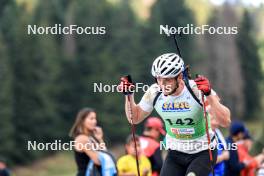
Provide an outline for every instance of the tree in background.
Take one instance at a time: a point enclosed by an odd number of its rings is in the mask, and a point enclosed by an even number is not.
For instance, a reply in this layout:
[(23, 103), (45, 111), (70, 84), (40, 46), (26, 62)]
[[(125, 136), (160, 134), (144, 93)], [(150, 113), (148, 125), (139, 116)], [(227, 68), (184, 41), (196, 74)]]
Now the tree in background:
[[(161, 1), (158, 1), (153, 5), (151, 13), (150, 22), (150, 31), (152, 35), (151, 39), (155, 40), (151, 46), (156, 54), (156, 58), (160, 53), (173, 52), (177, 52), (175, 47), (173, 41), (172, 37), (167, 37), (164, 35), (160, 35), (160, 25), (167, 25), (170, 27), (184, 27), (188, 24), (195, 24), (192, 11), (187, 7), (184, 0), (165, 0)], [(199, 60), (199, 56), (197, 56), (195, 52), (189, 52), (195, 50), (195, 41), (192, 35), (183, 35), (180, 37), (178, 37), (182, 54), (186, 63), (190, 64), (195, 62), (195, 60)], [(161, 38), (165, 38), (164, 42)]]
[[(24, 163), (41, 156), (46, 152), (28, 151), (27, 147), (28, 141), (51, 142), (57, 137), (62, 135), (62, 130), (58, 127), (61, 127), (60, 118), (59, 114), (57, 113), (55, 97), (56, 97), (56, 75), (59, 71), (57, 62), (60, 60), (56, 47), (58, 45), (51, 36), (46, 36), (42, 38), (37, 36), (31, 36), (26, 33), (26, 26), (32, 23), (45, 25), (47, 21), (43, 20), (45, 15), (41, 14), (37, 14), (38, 18), (37, 22), (32, 18), (32, 14), (30, 14), (25, 10), (23, 6), (18, 6), (13, 2), (7, 9), (3, 23), (2, 32), (4, 37), (4, 41), (8, 47), (7, 53), (10, 59), (10, 71), (12, 71), (12, 88), (9, 90), (12, 91), (12, 110), (12, 125), (14, 125), (16, 135), (9, 139), (15, 143), (14, 148), (10, 148), (13, 154), (11, 159), (16, 163)], [(38, 9), (37, 13), (41, 13), (41, 9)], [(49, 5), (49, 0), (44, 3)]]
[[(126, 0), (114, 5), (109, 4), (106, 0), (100, 0), (84, 1), (80, 0), (75, 3), (74, 14), (73, 18), (75, 23), (81, 26), (106, 26), (106, 35), (99, 35), (89, 36), (85, 35), (75, 36), (76, 50), (76, 56), (71, 62), (70, 60), (73, 71), (70, 78), (74, 76), (75, 83), (72, 91), (68, 95), (72, 96), (72, 106), (77, 108), (70, 118), (73, 119), (78, 109), (86, 106), (90, 106), (96, 109), (98, 113), (98, 117), (99, 125), (103, 125), (106, 135), (106, 137), (112, 141), (120, 141), (129, 131), (129, 127), (123, 112), (123, 96), (116, 92), (111, 92), (107, 93), (101, 92), (94, 92), (94, 84), (112, 85), (117, 84), (120, 76), (130, 73), (135, 80), (139, 80), (139, 76), (142, 72), (141, 68), (145, 65), (141, 55), (143, 49), (141, 44), (140, 37), (141, 35), (139, 26), (133, 13), (130, 6), (130, 1)], [(117, 124), (121, 125), (119, 131), (112, 127)], [(74, 84), (70, 83), (69, 86)], [(86, 16), (86, 18), (81, 17)]]
[[(244, 95), (242, 91), (244, 82), (242, 77), (239, 57), (236, 44), (236, 35), (231, 35), (205, 34), (204, 39), (205, 43), (204, 52), (206, 56), (204, 61), (201, 63), (206, 67), (207, 73), (209, 78), (212, 83), (213, 87), (220, 97), (222, 102), (229, 107), (232, 113), (232, 119), (241, 119), (243, 115), (244, 111)], [(234, 11), (234, 7), (227, 3), (220, 8), (216, 9), (209, 20), (209, 25), (214, 27), (223, 26), (227, 27), (230, 26), (237, 26), (239, 19)], [(234, 80), (237, 82), (234, 85)], [(240, 32), (240, 29), (237, 31)]]
[(242, 71), (242, 73), (245, 85), (243, 91), (245, 98), (245, 104), (244, 108), (245, 110), (244, 115), (245, 119), (251, 119), (257, 116), (258, 111), (259, 113), (261, 98), (260, 89), (259, 85), (262, 79), (262, 73), (260, 59), (258, 53), (258, 48), (254, 38), (253, 39), (252, 33), (252, 29), (253, 29), (249, 12), (245, 10), (242, 21), (239, 28), (239, 33), (236, 40), (238, 49), (238, 52), (240, 60)]
[(0, 36), (0, 83), (1, 81), (0, 88), (0, 107), (1, 105), (0, 114), (1, 119), (0, 124), (0, 132), (1, 136), (0, 141), (0, 156), (6, 158), (11, 158), (13, 155), (13, 150), (15, 145), (15, 141), (13, 140), (15, 136), (15, 132), (13, 120), (13, 115), (12, 117), (13, 111), (12, 104), (13, 104), (12, 100), (13, 96), (12, 91), (12, 73), (7, 53), (6, 48), (3, 41), (2, 36)]
[[(1, 5), (1, 19), (0, 23), (1, 35), (1, 67), (3, 67), (3, 72), (1, 72), (1, 77), (10, 79), (7, 83), (4, 79), (1, 86), (1, 90), (3, 94), (2, 101), (7, 101), (3, 109), (1, 109), (1, 114), (3, 119), (2, 125), (4, 125), (11, 130), (14, 135), (10, 135), (10, 133), (6, 133), (7, 137), (0, 137), (1, 143), (5, 143), (1, 147), (1, 152), (5, 152), (8, 161), (12, 163), (18, 163), (19, 154), (21, 157), (21, 147), (17, 150), (15, 150), (19, 143), (20, 142), (16, 141), (17, 137), (21, 135), (20, 132), (18, 135), (16, 127), (18, 120), (16, 114), (16, 103), (18, 98), (15, 93), (16, 86), (15, 69), (14, 65), (19, 66), (17, 60), (12, 58), (16, 58), (19, 54), (18, 45), (19, 45), (19, 41), (17, 37), (18, 31), (17, 25), (19, 20), (18, 18), (19, 10), (17, 6), (15, 1), (12, 0), (7, 3)], [(9, 114), (6, 107), (9, 104), (10, 105), (9, 110), (13, 110)], [(13, 144), (9, 146), (4, 145), (9, 143)], [(4, 60), (9, 59), (9, 63)], [(0, 153), (1, 156), (4, 153)], [(7, 87), (8, 83), (10, 85)]]

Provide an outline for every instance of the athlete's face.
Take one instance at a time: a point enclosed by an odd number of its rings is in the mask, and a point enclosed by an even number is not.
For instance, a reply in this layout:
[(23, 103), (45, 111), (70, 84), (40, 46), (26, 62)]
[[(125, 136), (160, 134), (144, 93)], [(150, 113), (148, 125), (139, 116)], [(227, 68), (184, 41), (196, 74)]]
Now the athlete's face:
[(177, 79), (179, 78), (159, 78), (158, 76), (157, 81), (157, 82), (161, 89), (164, 95), (169, 95), (173, 93), (175, 91), (178, 86), (178, 82)]
[(96, 113), (94, 112), (90, 112), (92, 113), (89, 113), (86, 117), (84, 121), (84, 127), (90, 131), (96, 130), (95, 129), (97, 122), (96, 117)]

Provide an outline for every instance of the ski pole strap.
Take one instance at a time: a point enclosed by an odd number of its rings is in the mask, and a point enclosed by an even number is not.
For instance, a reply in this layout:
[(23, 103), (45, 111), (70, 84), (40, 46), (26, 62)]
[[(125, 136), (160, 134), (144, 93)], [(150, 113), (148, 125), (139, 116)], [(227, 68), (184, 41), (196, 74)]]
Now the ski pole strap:
[(203, 105), (195, 94), (190, 86), (189, 81), (188, 77), (187, 79), (186, 77), (184, 80), (185, 85), (192, 96), (199, 105), (200, 103), (200, 106), (204, 106)]

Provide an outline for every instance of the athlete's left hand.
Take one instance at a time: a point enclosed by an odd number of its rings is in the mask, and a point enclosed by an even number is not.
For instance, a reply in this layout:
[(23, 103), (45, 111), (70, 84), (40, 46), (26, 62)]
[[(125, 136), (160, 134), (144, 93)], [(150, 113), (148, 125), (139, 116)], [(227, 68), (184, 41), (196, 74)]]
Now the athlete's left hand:
[(198, 76), (194, 81), (195, 81), (198, 87), (198, 89), (202, 91), (204, 95), (209, 96), (211, 93), (211, 86), (209, 81), (206, 77), (202, 76)]

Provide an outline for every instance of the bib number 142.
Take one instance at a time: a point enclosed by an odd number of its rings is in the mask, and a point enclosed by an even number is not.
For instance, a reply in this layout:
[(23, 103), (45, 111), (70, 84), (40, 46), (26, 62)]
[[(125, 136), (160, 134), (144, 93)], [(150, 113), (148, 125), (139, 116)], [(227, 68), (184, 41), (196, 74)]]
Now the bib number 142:
[(178, 118), (180, 119), (175, 119), (177, 120), (173, 121), (170, 119), (164, 119), (171, 125), (194, 125), (195, 124), (193, 119), (192, 118), (188, 118), (182, 119)]

